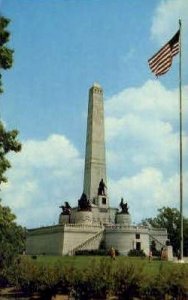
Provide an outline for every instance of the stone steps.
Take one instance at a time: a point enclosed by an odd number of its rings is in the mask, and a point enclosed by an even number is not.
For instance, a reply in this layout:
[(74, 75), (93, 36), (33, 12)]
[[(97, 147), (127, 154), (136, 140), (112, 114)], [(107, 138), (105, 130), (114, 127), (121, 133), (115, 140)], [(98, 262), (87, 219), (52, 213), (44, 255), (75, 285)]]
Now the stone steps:
[(93, 249), (97, 249), (99, 247), (96, 247), (96, 246), (92, 248), (92, 247), (90, 248), (89, 246), (93, 245), (91, 244), (97, 241), (97, 239), (103, 238), (102, 237), (104, 230), (104, 228), (102, 229), (98, 232), (94, 234), (94, 235), (83, 242), (74, 248), (69, 251), (68, 254), (69, 255), (74, 255), (76, 251), (80, 250), (89, 249), (89, 250)]

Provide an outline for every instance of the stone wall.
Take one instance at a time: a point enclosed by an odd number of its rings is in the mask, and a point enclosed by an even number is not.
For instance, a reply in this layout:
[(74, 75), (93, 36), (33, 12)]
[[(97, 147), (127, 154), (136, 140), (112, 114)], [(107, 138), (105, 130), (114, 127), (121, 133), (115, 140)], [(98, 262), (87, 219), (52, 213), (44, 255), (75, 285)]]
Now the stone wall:
[[(102, 227), (100, 226), (78, 225), (70, 224), (62, 225), (46, 227), (42, 228), (32, 229), (28, 231), (26, 241), (26, 253), (31, 255), (35, 254), (36, 255), (40, 255), (44, 254), (51, 255), (64, 255), (69, 254), (72, 250), (85, 242), (94, 236), (101, 231)], [(102, 236), (98, 237), (100, 238), (95, 239), (89, 243), (85, 249), (98, 249)]]
[(109, 249), (113, 247), (118, 250), (120, 254), (125, 255), (127, 255), (130, 250), (132, 249), (136, 249), (137, 243), (140, 243), (141, 248), (145, 253), (147, 256), (149, 253), (149, 238), (148, 229), (146, 228), (141, 228), (134, 226), (125, 226), (117, 225), (115, 226), (110, 226), (106, 227), (105, 234), (105, 238), (106, 248)]
[(66, 224), (34, 229), (28, 231), (26, 242), (26, 250), (27, 254), (31, 254), (39, 255), (43, 254), (52, 255), (69, 255), (73, 254), (75, 249), (98, 249), (101, 241), (104, 237), (106, 248), (107, 250), (112, 247), (116, 248), (122, 255), (126, 255), (131, 249), (135, 249), (139, 246), (148, 256), (149, 252), (149, 247), (152, 240), (155, 240), (158, 251), (165, 245), (167, 238), (167, 231), (164, 229), (149, 229), (148, 227), (126, 226), (120, 224), (106, 225), (105, 228), (101, 225), (71, 224)]
[[(79, 225), (74, 225), (72, 224), (64, 226), (64, 234), (63, 253), (61, 254), (65, 255), (70, 253), (71, 254), (74, 249), (85, 242), (92, 237), (101, 230), (102, 227), (100, 226)], [(93, 242), (92, 247), (94, 247), (92, 249), (97, 249), (99, 241), (94, 241), (96, 244), (97, 242), (97, 247)], [(91, 249), (91, 245), (90, 246), (89, 244), (87, 249)]]
[(54, 255), (62, 255), (63, 241), (64, 237), (63, 226), (57, 225), (59, 226), (51, 226), (42, 228), (32, 229), (28, 231), (26, 239), (26, 253), (32, 255), (39, 255), (43, 254)]
[(125, 226), (130, 226), (131, 224), (131, 216), (128, 214), (118, 213), (116, 217), (116, 223), (118, 224), (127, 225)]

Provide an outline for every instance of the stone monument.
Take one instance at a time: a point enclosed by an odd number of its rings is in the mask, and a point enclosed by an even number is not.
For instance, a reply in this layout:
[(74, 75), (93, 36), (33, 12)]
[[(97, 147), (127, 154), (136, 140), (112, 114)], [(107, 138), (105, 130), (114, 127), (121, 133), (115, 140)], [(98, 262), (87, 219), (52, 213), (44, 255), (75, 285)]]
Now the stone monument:
[(105, 145), (104, 118), (103, 90), (99, 84), (94, 83), (92, 87), (90, 88), (89, 93), (88, 113), (87, 124), (86, 146), (85, 157), (84, 182), (84, 186), (83, 188), (84, 192), (91, 201), (92, 202), (98, 205), (105, 205), (106, 209), (109, 205), (106, 190), (107, 181), (106, 178), (106, 168)]
[(86, 145), (83, 188), (81, 196), (78, 201), (77, 206), (71, 207), (67, 201), (60, 207), (62, 210), (59, 217), (59, 223), (55, 225), (27, 230), (26, 247), (27, 254), (73, 255), (79, 250), (95, 250), (100, 249), (101, 242), (105, 243), (106, 250), (113, 247), (118, 250), (120, 254), (125, 255), (132, 249), (143, 250), (148, 255), (150, 251), (150, 244), (155, 241), (157, 250), (164, 246), (167, 238), (167, 233), (166, 229), (160, 228), (152, 228), (141, 226), (136, 226), (131, 224), (131, 217), (128, 205), (122, 198), (120, 204), (120, 210), (116, 207), (110, 207), (109, 202), (107, 186), (106, 168), (105, 147), (104, 116), (103, 90), (99, 84), (95, 83), (89, 90), (89, 96), (87, 124)]

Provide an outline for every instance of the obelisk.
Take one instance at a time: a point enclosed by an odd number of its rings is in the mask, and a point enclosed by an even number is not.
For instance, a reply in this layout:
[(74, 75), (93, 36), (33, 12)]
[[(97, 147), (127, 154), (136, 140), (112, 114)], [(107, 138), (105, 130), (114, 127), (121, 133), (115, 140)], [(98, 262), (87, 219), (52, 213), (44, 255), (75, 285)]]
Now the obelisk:
[(103, 92), (103, 91), (100, 85), (95, 82), (91, 88), (90, 87), (89, 94), (88, 112), (87, 125), (86, 148), (85, 157), (84, 183), (84, 192), (91, 201), (92, 201), (98, 197), (98, 189), (101, 178), (107, 186), (106, 175), (106, 169), (105, 146), (104, 118)]

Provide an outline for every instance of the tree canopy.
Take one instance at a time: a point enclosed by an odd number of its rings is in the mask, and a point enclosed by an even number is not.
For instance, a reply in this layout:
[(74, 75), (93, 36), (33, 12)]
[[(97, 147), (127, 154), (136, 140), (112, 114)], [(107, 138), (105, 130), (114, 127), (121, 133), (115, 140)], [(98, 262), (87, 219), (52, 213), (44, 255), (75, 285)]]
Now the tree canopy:
[[(180, 213), (176, 208), (164, 207), (160, 209), (158, 209), (158, 213), (159, 212), (155, 218), (147, 218), (143, 220), (143, 224), (146, 225), (149, 223), (152, 227), (158, 228), (163, 227), (161, 228), (166, 228), (168, 233), (168, 237), (175, 253), (180, 249)], [(184, 255), (188, 255), (188, 219), (186, 218), (185, 217), (183, 221), (184, 225)]]
[(17, 139), (18, 131), (16, 130), (6, 131), (1, 121), (0, 124), (0, 184), (7, 181), (7, 179), (4, 174), (5, 173), (7, 169), (11, 167), (11, 165), (9, 161), (6, 157), (7, 154), (11, 151), (17, 152), (21, 150), (21, 143), (17, 141)]
[[(22, 227), (16, 224), (16, 216), (12, 213), (10, 208), (2, 205), (0, 199), (0, 276), (2, 268), (8, 266), (11, 262), (14, 257), (23, 249), (24, 237), (24, 231)], [(7, 158), (7, 154), (11, 151), (17, 152), (21, 150), (21, 143), (17, 139), (18, 131), (15, 129), (7, 131), (1, 120), (0, 123), (0, 187), (2, 183), (8, 181), (4, 173), (12, 166)], [(9, 20), (3, 17), (0, 17), (0, 69), (8, 69), (12, 66), (13, 58), (13, 51), (6, 46), (9, 40), (10, 34), (6, 29), (9, 23)], [(0, 93), (4, 92), (3, 91), (1, 78), (2, 78), (0, 73)]]
[[(7, 47), (7, 43), (9, 42), (10, 34), (6, 29), (10, 21), (10, 20), (1, 16), (0, 19), (0, 69), (4, 69), (5, 70), (11, 68), (13, 61), (13, 50)], [(0, 73), (0, 93), (4, 92), (3, 91), (2, 84), (2, 76)]]
[(24, 247), (24, 240), (25, 236), (24, 231), (22, 227), (16, 224), (15, 219), (16, 221), (16, 216), (12, 213), (9, 207), (3, 206), (1, 204), (1, 199), (0, 201), (0, 269), (5, 266), (10, 265), (11, 262), (14, 256), (19, 253), (23, 251)]
[[(15, 130), (7, 131), (5, 128), (1, 120), (0, 122), (0, 184), (7, 181), (7, 179), (4, 174), (9, 167), (10, 169), (10, 163), (6, 157), (7, 153), (11, 151), (17, 152), (21, 150), (21, 145), (17, 140), (18, 131), (14, 129)], [(13, 50), (7, 47), (7, 43), (9, 42), (10, 34), (7, 30), (7, 27), (10, 21), (10, 20), (1, 16), (0, 19), (0, 69), (4, 69), (5, 70), (11, 68), (13, 61)], [(0, 76), (0, 93), (4, 92), (3, 91), (1, 78), (1, 74)]]

